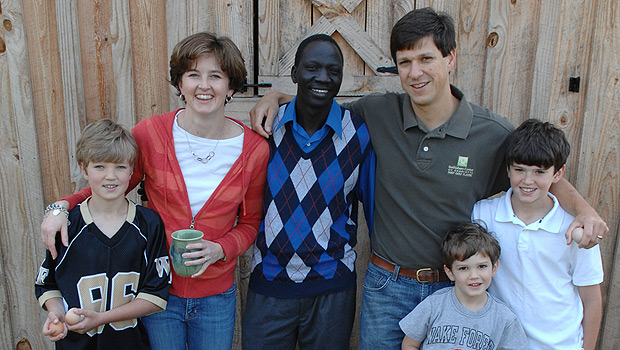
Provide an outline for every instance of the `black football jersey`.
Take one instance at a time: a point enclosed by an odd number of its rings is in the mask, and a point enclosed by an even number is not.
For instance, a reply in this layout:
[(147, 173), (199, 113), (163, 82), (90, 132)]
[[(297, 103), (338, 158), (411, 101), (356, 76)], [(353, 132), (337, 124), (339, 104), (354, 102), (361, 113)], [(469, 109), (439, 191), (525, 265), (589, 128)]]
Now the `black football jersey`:
[[(52, 260), (49, 250), (39, 270), (35, 284), (35, 293), (41, 305), (51, 297), (62, 297), (68, 309), (74, 307), (103, 312), (130, 302), (136, 298), (143, 298), (165, 309), (171, 280), (170, 264), (167, 252), (164, 227), (160, 217), (155, 212), (140, 205), (130, 203), (126, 220), (117, 232), (110, 238), (100, 231), (92, 219), (86, 201), (70, 210), (69, 246), (65, 247), (58, 236), (56, 242), (58, 256), (56, 260)], [(69, 331), (66, 338), (56, 343), (57, 349), (149, 349), (148, 336), (141, 322), (137, 318), (102, 325), (84, 334)]]

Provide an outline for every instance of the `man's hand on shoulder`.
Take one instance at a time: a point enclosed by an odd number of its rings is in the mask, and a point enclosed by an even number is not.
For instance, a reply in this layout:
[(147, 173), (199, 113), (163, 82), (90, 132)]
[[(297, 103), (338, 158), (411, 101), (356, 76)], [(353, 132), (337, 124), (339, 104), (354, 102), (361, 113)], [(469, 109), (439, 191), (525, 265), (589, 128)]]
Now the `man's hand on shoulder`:
[(270, 92), (261, 98), (249, 112), (250, 116), (251, 124), (252, 129), (260, 135), (267, 138), (272, 134), (272, 130), (274, 119), (278, 112), (279, 105), (284, 103), (289, 102), (293, 99), (293, 96), (284, 94), (279, 92)]
[(583, 228), (583, 235), (579, 244), (579, 248), (590, 248), (601, 242), (609, 230), (608, 226), (602, 218), (593, 210), (591, 211), (577, 215), (568, 228), (565, 236), (567, 240), (567, 244), (571, 244), (573, 240), (573, 231), (577, 228)]

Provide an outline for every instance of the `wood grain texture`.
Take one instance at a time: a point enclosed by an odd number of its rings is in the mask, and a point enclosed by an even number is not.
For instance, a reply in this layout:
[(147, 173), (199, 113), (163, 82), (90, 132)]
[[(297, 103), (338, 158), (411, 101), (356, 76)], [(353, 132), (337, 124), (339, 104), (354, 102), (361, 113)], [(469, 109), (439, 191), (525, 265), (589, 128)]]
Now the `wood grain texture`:
[[(0, 309), (6, 322), (0, 328), (0, 349), (14, 349), (19, 342), (28, 342), (34, 349), (52, 349), (51, 344), (41, 336), (40, 318), (43, 313), (37, 303), (34, 294), (33, 281), (44, 252), (40, 243), (39, 224), (44, 205), (43, 166), (48, 171), (54, 167), (53, 161), (58, 160), (61, 155), (57, 153), (43, 154), (49, 158), (41, 161), (41, 154), (37, 146), (46, 147), (58, 133), (41, 137), (40, 133), (53, 129), (54, 119), (63, 119), (61, 113), (59, 118), (53, 113), (62, 112), (62, 96), (56, 96), (51, 89), (61, 89), (58, 57), (51, 57), (49, 49), (56, 35), (54, 10), (41, 3), (14, 1), (3, 1), (0, 7), (0, 41), (4, 44), (0, 53), (0, 166), (0, 237)], [(46, 181), (49, 191), (68, 187), (68, 181)], [(55, 77), (57, 82), (44, 81)], [(38, 85), (33, 87), (32, 78)], [(44, 63), (49, 66), (41, 67)]]
[(595, 1), (566, 1), (559, 5), (547, 2), (541, 2), (541, 14), (539, 24), (532, 88), (533, 93), (530, 108), (529, 117), (549, 121), (564, 131), (571, 145), (572, 151), (568, 161), (566, 178), (574, 183), (579, 165), (579, 152), (581, 137), (584, 128), (583, 111), (585, 100), (587, 93), (583, 84), (579, 92), (572, 92), (568, 90), (570, 77), (581, 77), (582, 81), (589, 75), (590, 45), (593, 33), (593, 28), (590, 24), (595, 21), (594, 13)]
[(396, 21), (402, 17), (407, 13), (416, 8), (422, 7), (426, 7), (427, 6), (422, 6), (420, 5), (416, 6), (416, 2), (420, 2), (420, 0), (414, 1), (416, 0), (394, 0), (394, 6), (393, 4), (394, 12), (394, 16), (396, 20)]
[[(294, 62), (294, 55), (298, 45), (312, 26), (312, 6), (306, 1), (297, 0), (284, 2), (268, 1), (259, 3), (259, 23), (258, 27), (259, 45), (258, 50), (259, 56), (259, 76), (288, 75)], [(328, 21), (318, 19), (317, 23), (324, 23), (326, 27), (317, 32), (332, 34), (334, 30)], [(324, 28), (321, 24), (313, 28)]]
[[(369, 34), (365, 32), (367, 11), (363, 8), (364, 3), (359, 3), (352, 14), (340, 1), (312, 0), (314, 19), (311, 26), (305, 31), (300, 30), (300, 34), (293, 43), (285, 48), (280, 40), (277, 45), (282, 50), (274, 55), (281, 57), (277, 63), (277, 74), (274, 68), (275, 63), (266, 64), (263, 66), (273, 68), (272, 70), (259, 70), (259, 82), (271, 82), (275, 86), (270, 89), (260, 89), (259, 93), (271, 90), (276, 90), (276, 86), (290, 86), (287, 81), (278, 77), (290, 76), (290, 71), (294, 63), (294, 59), (299, 43), (305, 38), (314, 34), (323, 33), (333, 36), (340, 46), (345, 57), (345, 76), (353, 76), (357, 82), (362, 82), (360, 86), (341, 89), (341, 95), (360, 95), (369, 90), (369, 83), (372, 79), (363, 79), (367, 76), (374, 76), (374, 71), (380, 66), (389, 66), (393, 64), (388, 53), (383, 51)], [(399, 85), (393, 77), (386, 79), (385, 89), (375, 91), (398, 90)], [(287, 27), (300, 21), (296, 18), (282, 22), (278, 25)], [(377, 33), (375, 28), (374, 36), (384, 38), (389, 37), (389, 33)], [(267, 29), (270, 27), (259, 25), (259, 31), (263, 28)], [(389, 28), (391, 24), (380, 27), (384, 29)], [(265, 48), (259, 45), (259, 52)], [(344, 3), (350, 7), (352, 3)], [(259, 55), (259, 59), (263, 59), (263, 55)], [(279, 13), (285, 12), (281, 8)], [(263, 22), (262, 16), (259, 22)], [(265, 11), (269, 8), (265, 7)]]
[(358, 29), (356, 33), (345, 33), (342, 27), (336, 26), (336, 31), (331, 35), (338, 44), (343, 52), (344, 66), (344, 70), (351, 75), (364, 75), (365, 69), (365, 65), (364, 61), (357, 53), (350, 42), (347, 41), (347, 37), (350, 38), (364, 32), (365, 18), (366, 13), (365, 2), (357, 0), (349, 1), (313, 1), (313, 17), (315, 21), (326, 13), (326, 18), (332, 18), (337, 19), (346, 16), (353, 26)]
[[(0, 0), (0, 147), (0, 308), (11, 321), (0, 327), (0, 350), (13, 349), (22, 338), (37, 349), (50, 349), (54, 346), (41, 336), (42, 312), (34, 300), (32, 280), (44, 253), (38, 230), (44, 204), (82, 186), (74, 158), (75, 142), (86, 122), (108, 116), (130, 127), (143, 118), (181, 106), (168, 82), (168, 58), (176, 42), (193, 33), (207, 30), (231, 37), (243, 53), (251, 77), (274, 83), (273, 89), (259, 88), (259, 94), (273, 90), (296, 93), (289, 75), (297, 46), (302, 39), (316, 32), (332, 35), (345, 51), (345, 76), (338, 101), (351, 100), (371, 92), (402, 91), (397, 75), (372, 73), (372, 66), (392, 64), (389, 54), (389, 38), (392, 25), (411, 9), (429, 6), (454, 16), (457, 32), (457, 64), (450, 80), (465, 92), (468, 99), (489, 108), (517, 123), (533, 115), (562, 127), (573, 146), (567, 177), (608, 223), (611, 230), (601, 244), (605, 271), (603, 291), (605, 309), (599, 349), (619, 349), (620, 345), (620, 167), (620, 8), (615, 0), (568, 0), (559, 2), (528, 0), (286, 0), (261, 0), (256, 3), (242, 0), (135, 0), (61, 1), (25, 0)], [(250, 255), (239, 257), (236, 275), (238, 309), (234, 349), (240, 349), (240, 325), (245, 304)], [(361, 226), (358, 235), (358, 308), (369, 251), (367, 231)], [(226, 108), (226, 114), (248, 124), (248, 112), (259, 98), (238, 96)], [(568, 92), (568, 78), (581, 77), (580, 92)], [(358, 348), (359, 331), (356, 323), (350, 349)], [(390, 61), (375, 62), (379, 51)], [(254, 17), (259, 28), (253, 33)]]
[(583, 125), (584, 125), (580, 149), (579, 168), (577, 174), (576, 187), (608, 223), (610, 230), (600, 245), (604, 264), (605, 280), (602, 285), (604, 309), (603, 324), (599, 343), (601, 349), (620, 349), (620, 270), (620, 256), (618, 252), (620, 241), (619, 229), (620, 195), (620, 30), (620, 9), (614, 0), (596, 1), (594, 21), (592, 46), (588, 50), (590, 57)]
[(112, 0), (102, 0), (100, 1), (77, 1), (77, 7), (79, 22), (79, 33), (82, 69), (86, 119), (87, 124), (102, 118), (116, 118), (116, 92), (117, 86), (115, 80), (110, 34), (110, 28)]
[(57, 15), (58, 41), (61, 68), (66, 128), (66, 142), (70, 161), (71, 187), (71, 192), (86, 185), (75, 157), (76, 150), (75, 146), (81, 131), (87, 124), (85, 109), (84, 92), (80, 51), (78, 17), (76, 0), (55, 2)]
[[(452, 6), (442, 8), (442, 10), (451, 14), (455, 20), (457, 31), (457, 59), (456, 69), (451, 73), (452, 83), (462, 89), (468, 100), (478, 104), (482, 103), (482, 99), (485, 76), (485, 65), (483, 64), (486, 60), (487, 50), (486, 40), (489, 11), (488, 1), (483, 2), (475, 0), (467, 0), (469, 1), (449, 2)], [(460, 5), (457, 7), (453, 6), (456, 2)]]
[[(219, 36), (227, 36), (236, 44), (243, 56), (248, 74), (248, 82), (253, 83), (255, 66), (254, 61), (253, 18), (253, 3), (246, 1), (226, 1), (208, 0), (174, 1), (166, 0), (166, 17), (168, 22), (172, 24), (167, 28), (167, 48), (166, 65), (168, 63), (174, 47), (177, 43), (192, 34), (204, 31), (212, 32)], [(183, 106), (173, 87), (169, 86), (170, 93), (170, 109), (175, 109)], [(236, 93), (234, 97), (252, 96), (253, 88), (246, 93)]]
[(291, 69), (294, 64), (296, 51), (300, 43), (307, 37), (317, 34), (324, 34), (331, 35), (338, 29), (325, 17), (320, 17), (307, 31), (294, 42), (292, 46), (280, 53), (281, 58), (278, 63), (278, 76), (291, 75)]
[[(387, 55), (391, 61), (389, 45), (390, 35), (392, 27), (397, 20), (393, 5), (393, 1), (387, 0), (378, 0), (376, 1), (366, 1), (366, 21), (365, 30), (368, 36), (377, 46), (379, 50)], [(390, 61), (388, 65), (390, 66), (394, 65), (394, 62)]]
[[(166, 45), (167, 49), (166, 62), (167, 66), (166, 75), (167, 82), (169, 82), (169, 60), (175, 46), (178, 42), (192, 33), (201, 31), (193, 26), (196, 26), (200, 23), (206, 23), (207, 20), (195, 15), (201, 13), (205, 14), (207, 11), (199, 12), (194, 9), (198, 5), (199, 1), (188, 1), (166, 0), (166, 19), (167, 23), (172, 23), (166, 32)], [(169, 105), (170, 111), (184, 106), (179, 97), (176, 89), (168, 84), (169, 98)]]
[(387, 52), (383, 52), (370, 36), (366, 32), (366, 20), (367, 12), (362, 4), (358, 5), (354, 11), (349, 10), (353, 5), (353, 3), (332, 0), (313, 0), (312, 3), (321, 15), (328, 19), (334, 26), (338, 33), (344, 40), (337, 38), (345, 56), (345, 71), (347, 75), (364, 75), (364, 62), (373, 70), (367, 74), (372, 74), (378, 67), (390, 65), (390, 59)]
[(168, 112), (170, 108), (168, 101), (169, 91), (167, 84), (168, 70), (167, 58), (163, 55), (166, 51), (166, 31), (165, 0), (154, 0), (152, 1), (129, 1), (129, 12), (131, 16), (131, 53), (133, 57), (133, 71), (134, 75), (133, 90), (135, 97), (135, 110), (136, 122), (156, 114)]
[[(254, 69), (253, 54), (254, 50), (253, 29), (253, 2), (245, 0), (232, 0), (224, 1), (212, 0), (208, 5), (211, 16), (210, 26), (206, 29), (215, 33), (219, 36), (225, 36), (230, 38), (237, 46), (241, 52), (244, 58), (248, 75), (248, 82), (253, 83), (254, 77)], [(234, 96), (252, 96), (253, 90), (246, 93), (238, 93)]]
[(63, 94), (61, 80), (60, 59), (58, 53), (58, 42), (55, 10), (52, 2), (28, 0), (22, 2), (23, 12), (23, 18), (26, 36), (27, 56), (29, 60), (31, 81), (37, 82), (31, 85), (35, 119), (43, 182), (44, 198), (48, 202), (70, 191), (70, 183), (67, 177), (54, 177), (58, 170), (68, 172), (69, 166), (66, 156), (68, 151), (66, 145), (58, 140), (66, 140), (66, 125), (64, 115)]
[[(117, 87), (115, 93), (116, 114), (113, 118), (120, 124), (128, 128), (132, 127), (140, 117), (136, 110), (136, 104), (141, 105), (142, 99), (135, 96), (134, 91), (134, 81), (138, 81), (142, 84), (144, 84), (143, 76), (137, 75), (134, 76), (134, 60), (144, 58), (141, 56), (136, 57), (132, 51), (134, 46), (132, 40), (132, 28), (130, 22), (136, 17), (131, 15), (130, 4), (137, 3), (134, 1), (112, 1), (111, 6), (110, 27), (109, 38), (113, 63), (112, 67), (114, 76), (114, 81)], [(138, 71), (138, 74), (145, 73), (142, 71)], [(151, 81), (149, 76), (147, 81)], [(154, 46), (153, 49), (158, 48)]]
[[(529, 109), (522, 106), (529, 106), (531, 97), (531, 87), (533, 72), (533, 65), (537, 35), (537, 24), (539, 20), (540, 8), (536, 0), (526, 0), (522, 1), (491, 1), (487, 40), (489, 47), (486, 59), (485, 77), (482, 101), (482, 105), (507, 118), (515, 124), (519, 124), (529, 116)], [(495, 41), (488, 39), (496, 35)], [(530, 40), (522, 40), (526, 37)]]
[[(382, 52), (364, 31), (364, 29), (356, 22), (352, 16), (348, 15), (343, 15), (331, 19), (330, 22), (336, 27), (338, 31), (359, 57), (375, 72), (379, 66), (388, 66), (392, 63), (389, 54)], [(350, 75), (357, 75), (355, 69)], [(361, 74), (364, 72), (358, 69), (357, 73)]]

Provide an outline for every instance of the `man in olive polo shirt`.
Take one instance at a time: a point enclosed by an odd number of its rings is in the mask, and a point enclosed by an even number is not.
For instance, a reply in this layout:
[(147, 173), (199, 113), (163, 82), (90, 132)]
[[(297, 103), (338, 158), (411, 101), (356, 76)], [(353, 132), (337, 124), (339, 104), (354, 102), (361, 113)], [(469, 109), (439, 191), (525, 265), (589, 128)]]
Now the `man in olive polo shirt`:
[(451, 96), (459, 101), (456, 109), (449, 121), (431, 131), (416, 117), (407, 94), (392, 93), (371, 95), (360, 99), (348, 107), (355, 112), (365, 112), (366, 116), (381, 115), (395, 119), (390, 122), (380, 118), (364, 118), (373, 137), (391, 142), (376, 142), (375, 150), (384, 156), (377, 160), (375, 198), (375, 226), (371, 241), (373, 252), (385, 260), (415, 270), (430, 267), (439, 268), (443, 266), (440, 243), (447, 231), (458, 223), (469, 220), (474, 202), (509, 188), (509, 183), (503, 161), (504, 151), (501, 146), (508, 135), (514, 128), (508, 120), (467, 101), (460, 90), (451, 85)]
[[(404, 336), (397, 323), (429, 294), (450, 284), (443, 271), (439, 244), (450, 227), (470, 220), (470, 213), (476, 201), (508, 188), (503, 143), (513, 126), (505, 119), (466, 100), (463, 93), (449, 83), (449, 75), (456, 65), (456, 35), (453, 21), (447, 14), (438, 14), (430, 8), (413, 10), (398, 21), (392, 30), (390, 49), (397, 66), (404, 93), (372, 94), (345, 106), (366, 121), (372, 139), (377, 161), (376, 174), (374, 227), (371, 237), (373, 255), (365, 277), (360, 325), (360, 349), (399, 349)], [(569, 230), (584, 225), (588, 235), (581, 247), (598, 244), (597, 235), (603, 236), (608, 230), (605, 223), (565, 179), (553, 185), (552, 191), (566, 210), (577, 215)], [(262, 135), (269, 135), (278, 104), (290, 101), (292, 96), (272, 92), (251, 113), (253, 128)]]

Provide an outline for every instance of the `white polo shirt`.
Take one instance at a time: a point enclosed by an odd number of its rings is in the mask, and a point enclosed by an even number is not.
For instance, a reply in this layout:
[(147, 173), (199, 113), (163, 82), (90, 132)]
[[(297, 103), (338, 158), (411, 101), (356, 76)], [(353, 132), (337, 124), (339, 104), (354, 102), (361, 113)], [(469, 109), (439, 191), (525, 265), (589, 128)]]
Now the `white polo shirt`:
[(599, 245), (589, 249), (579, 249), (575, 241), (567, 247), (564, 233), (574, 218), (560, 207), (556, 198), (549, 194), (554, 203), (552, 210), (543, 218), (526, 226), (514, 213), (510, 200), (512, 188), (504, 195), (497, 198), (479, 201), (475, 204), (472, 214), (472, 220), (483, 220), (489, 231), (496, 235), (501, 247), (501, 253), (498, 270), (488, 291), (507, 304), (518, 316), (526, 333), (531, 349), (551, 349), (555, 350), (568, 349), (581, 349), (583, 336), (581, 324), (583, 317), (583, 308), (577, 287), (599, 284), (604, 280)]

